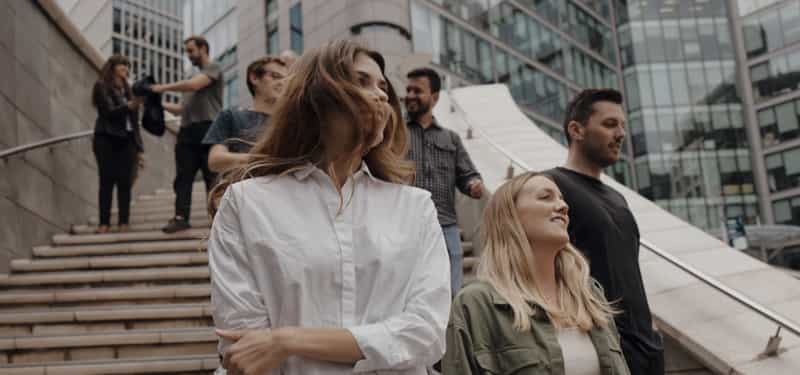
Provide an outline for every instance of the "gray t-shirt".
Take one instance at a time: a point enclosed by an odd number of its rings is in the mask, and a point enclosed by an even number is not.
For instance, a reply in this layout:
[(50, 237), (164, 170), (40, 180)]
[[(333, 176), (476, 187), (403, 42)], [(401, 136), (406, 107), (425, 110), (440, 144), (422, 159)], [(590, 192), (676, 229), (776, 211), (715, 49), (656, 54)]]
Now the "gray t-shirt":
[(223, 92), (222, 71), (220, 66), (216, 63), (212, 62), (201, 68), (196, 74), (204, 74), (212, 81), (209, 85), (198, 91), (194, 92), (187, 92), (183, 94), (183, 101), (182, 126), (187, 126), (191, 124), (203, 122), (211, 122), (215, 119), (222, 108), (223, 98)]
[(222, 144), (228, 147), (229, 151), (236, 153), (248, 153), (252, 145), (265, 130), (270, 118), (269, 115), (259, 112), (243, 109), (228, 108), (222, 111), (211, 126), (203, 139), (202, 143), (209, 145)]

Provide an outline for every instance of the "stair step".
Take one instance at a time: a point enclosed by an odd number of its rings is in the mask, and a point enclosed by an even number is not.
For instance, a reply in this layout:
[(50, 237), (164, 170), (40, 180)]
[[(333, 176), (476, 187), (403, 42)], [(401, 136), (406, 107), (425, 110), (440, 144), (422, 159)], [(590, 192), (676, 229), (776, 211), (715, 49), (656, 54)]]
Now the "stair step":
[(478, 258), (476, 257), (464, 257), (463, 264), (464, 272), (467, 273), (469, 269), (469, 271), (474, 271), (476, 268), (478, 264)]
[(33, 248), (33, 254), (37, 257), (65, 257), (98, 255), (129, 254), (161, 253), (168, 252), (197, 251), (204, 251), (207, 247), (207, 241), (203, 240), (178, 240), (174, 241), (161, 241), (120, 243), (64, 246), (41, 246)]
[[(173, 205), (164, 204), (161, 202), (155, 201), (155, 202), (144, 204), (131, 204), (130, 209), (130, 215), (139, 214), (163, 213), (165, 212), (170, 213), (174, 213), (174, 209)], [(208, 211), (205, 202), (197, 201), (199, 202), (192, 202), (191, 209), (194, 212), (202, 213)], [(118, 215), (118, 209), (116, 208), (111, 208), (111, 215)]]
[(156, 230), (144, 232), (111, 233), (99, 234), (83, 234), (79, 235), (69, 234), (59, 234), (52, 237), (53, 244), (58, 245), (104, 244), (109, 243), (116, 243), (136, 241), (165, 241), (185, 239), (200, 239), (207, 238), (209, 233), (209, 228), (192, 228), (187, 230), (169, 234), (165, 233), (160, 230)]
[[(157, 193), (144, 195), (138, 197), (136, 201), (140, 201), (163, 200), (172, 203), (174, 206), (175, 195), (173, 192), (164, 190), (155, 192)], [(198, 200), (206, 200), (206, 195), (205, 188), (199, 189), (193, 189), (192, 198), (193, 201)]]
[[(131, 214), (129, 218), (129, 223), (131, 224), (150, 223), (161, 222), (162, 226), (167, 224), (168, 221), (174, 217), (174, 212), (161, 212), (163, 213), (143, 214)], [(208, 221), (208, 215), (206, 211), (192, 211), (190, 215), (190, 221), (199, 220), (203, 219)], [(98, 216), (92, 216), (89, 220), (89, 224), (93, 225), (97, 225), (99, 222)], [(115, 214), (111, 216), (111, 224), (116, 224), (118, 219)]]
[(462, 247), (464, 255), (473, 255), (474, 253), (474, 247), (473, 242), (469, 241), (462, 241)]
[(211, 314), (211, 308), (210, 304), (185, 303), (169, 304), (116, 305), (106, 306), (81, 306), (33, 309), (29, 308), (17, 309), (6, 309), (0, 310), (0, 325), (25, 325), (67, 323), (90, 323), (114, 321), (137, 321), (196, 318), (209, 318)]
[[(163, 198), (154, 196), (146, 199), (142, 199), (145, 197), (141, 197), (131, 202), (131, 209), (138, 208), (158, 208), (162, 207), (169, 208), (174, 210), (175, 198)], [(207, 201), (206, 197), (203, 196), (196, 199), (192, 199), (191, 207), (194, 209), (196, 207), (201, 207), (205, 208)]]
[[(153, 231), (159, 231), (167, 224), (163, 222), (150, 222), (146, 223), (131, 224), (129, 227), (131, 233)], [(79, 235), (94, 234), (97, 229), (97, 225), (73, 225), (70, 230), (71, 234)], [(207, 218), (208, 219), (202, 219), (192, 220), (191, 225), (195, 228), (208, 228), (211, 224), (211, 220)], [(118, 226), (111, 226), (111, 232), (114, 233), (118, 231)]]
[(76, 289), (11, 291), (0, 292), (0, 306), (4, 307), (43, 304), (68, 304), (81, 302), (90, 303), (100, 303), (114, 301), (153, 301), (196, 300), (210, 296), (210, 284), (192, 284), (190, 285), (172, 285), (137, 287), (117, 287)]
[(171, 356), (159, 358), (106, 360), (94, 361), (75, 361), (67, 363), (39, 363), (27, 365), (13, 365), (5, 367), (0, 367), (0, 375), (96, 375), (119, 374), (169, 374), (173, 373), (210, 374), (219, 366), (217, 353), (210, 355), (199, 355)]
[(153, 282), (182, 280), (186, 281), (207, 280), (210, 272), (208, 266), (193, 266), (191, 267), (160, 267), (136, 269), (64, 272), (53, 272), (0, 275), (0, 287), (34, 287), (54, 285), (77, 284), (84, 284), (97, 285), (105, 283), (126, 283), (148, 281)]
[(64, 348), (133, 345), (144, 345), (201, 342), (218, 342), (212, 327), (184, 329), (147, 330), (116, 332), (108, 332), (81, 334), (53, 335), (45, 336), (0, 337), (0, 351)]
[(69, 257), (54, 259), (16, 259), (11, 261), (10, 268), (14, 272), (57, 271), (83, 269), (137, 268), (163, 266), (185, 266), (203, 264), (208, 264), (208, 254), (204, 253), (171, 253), (151, 255), (101, 256)]

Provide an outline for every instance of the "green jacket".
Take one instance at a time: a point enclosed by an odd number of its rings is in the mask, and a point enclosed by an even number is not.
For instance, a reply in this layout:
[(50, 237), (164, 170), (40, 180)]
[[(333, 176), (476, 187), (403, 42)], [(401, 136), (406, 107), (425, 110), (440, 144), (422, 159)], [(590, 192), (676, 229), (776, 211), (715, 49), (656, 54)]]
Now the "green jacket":
[[(513, 328), (513, 312), (507, 301), (487, 282), (478, 281), (467, 285), (458, 295), (453, 302), (446, 337), (447, 350), (442, 362), (443, 375), (496, 374), (534, 375), (535, 374), (564, 375), (564, 365), (561, 349), (556, 337), (555, 328), (547, 316), (539, 306), (534, 306), (537, 313), (531, 318), (532, 328), (530, 332), (519, 332)], [(592, 328), (589, 335), (597, 351), (602, 375), (630, 375), (620, 346), (618, 333), (612, 319), (609, 326)], [(597, 295), (604, 296), (596, 283), (595, 290)]]

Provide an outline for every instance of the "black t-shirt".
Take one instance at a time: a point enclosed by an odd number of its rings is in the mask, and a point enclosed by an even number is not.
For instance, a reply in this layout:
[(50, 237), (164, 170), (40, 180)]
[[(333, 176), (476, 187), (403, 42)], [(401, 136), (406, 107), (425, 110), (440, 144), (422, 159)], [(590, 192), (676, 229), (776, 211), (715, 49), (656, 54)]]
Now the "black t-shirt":
[(634, 217), (622, 195), (599, 180), (571, 170), (560, 167), (543, 172), (554, 179), (569, 207), (570, 222), (568, 228), (571, 241), (589, 260), (591, 276), (600, 282), (604, 289), (607, 300), (612, 302), (619, 301), (613, 306), (623, 311), (614, 319), (622, 339), (647, 352), (661, 350), (662, 342), (652, 331), (652, 321), (639, 265), (639, 245), (640, 233)]
[(266, 129), (270, 116), (263, 113), (244, 109), (228, 109), (221, 111), (209, 129), (204, 138), (202, 143), (210, 145), (222, 144), (228, 147), (229, 151), (236, 153), (247, 153), (258, 138), (258, 136)]

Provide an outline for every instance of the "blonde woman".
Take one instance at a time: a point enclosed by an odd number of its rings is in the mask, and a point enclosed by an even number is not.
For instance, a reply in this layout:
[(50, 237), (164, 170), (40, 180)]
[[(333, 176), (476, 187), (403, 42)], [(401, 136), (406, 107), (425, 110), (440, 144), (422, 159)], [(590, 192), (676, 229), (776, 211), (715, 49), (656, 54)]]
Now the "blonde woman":
[(211, 194), (212, 206), (222, 194), (213, 223), (208, 246), (212, 283), (213, 318), (221, 340), (222, 365), (231, 374), (321, 375), (367, 373), (422, 375), (442, 356), (450, 299), (448, 260), (444, 239), (429, 192), (407, 186), (414, 168), (405, 158), (407, 147), (406, 127), (401, 122), (398, 99), (385, 76), (382, 56), (348, 41), (338, 41), (305, 53), (294, 65), (267, 130), (250, 152), (250, 163), (227, 175)]
[(454, 300), (447, 332), (447, 351), (442, 362), (444, 375), (484, 374), (621, 375), (629, 375), (612, 316), (614, 310), (604, 298), (598, 284), (590, 279), (587, 261), (569, 242), (567, 227), (569, 222), (568, 209), (555, 182), (540, 173), (527, 173), (511, 179), (498, 189), (485, 210), (482, 229), (485, 244), (477, 272), (478, 281), (465, 287)]

